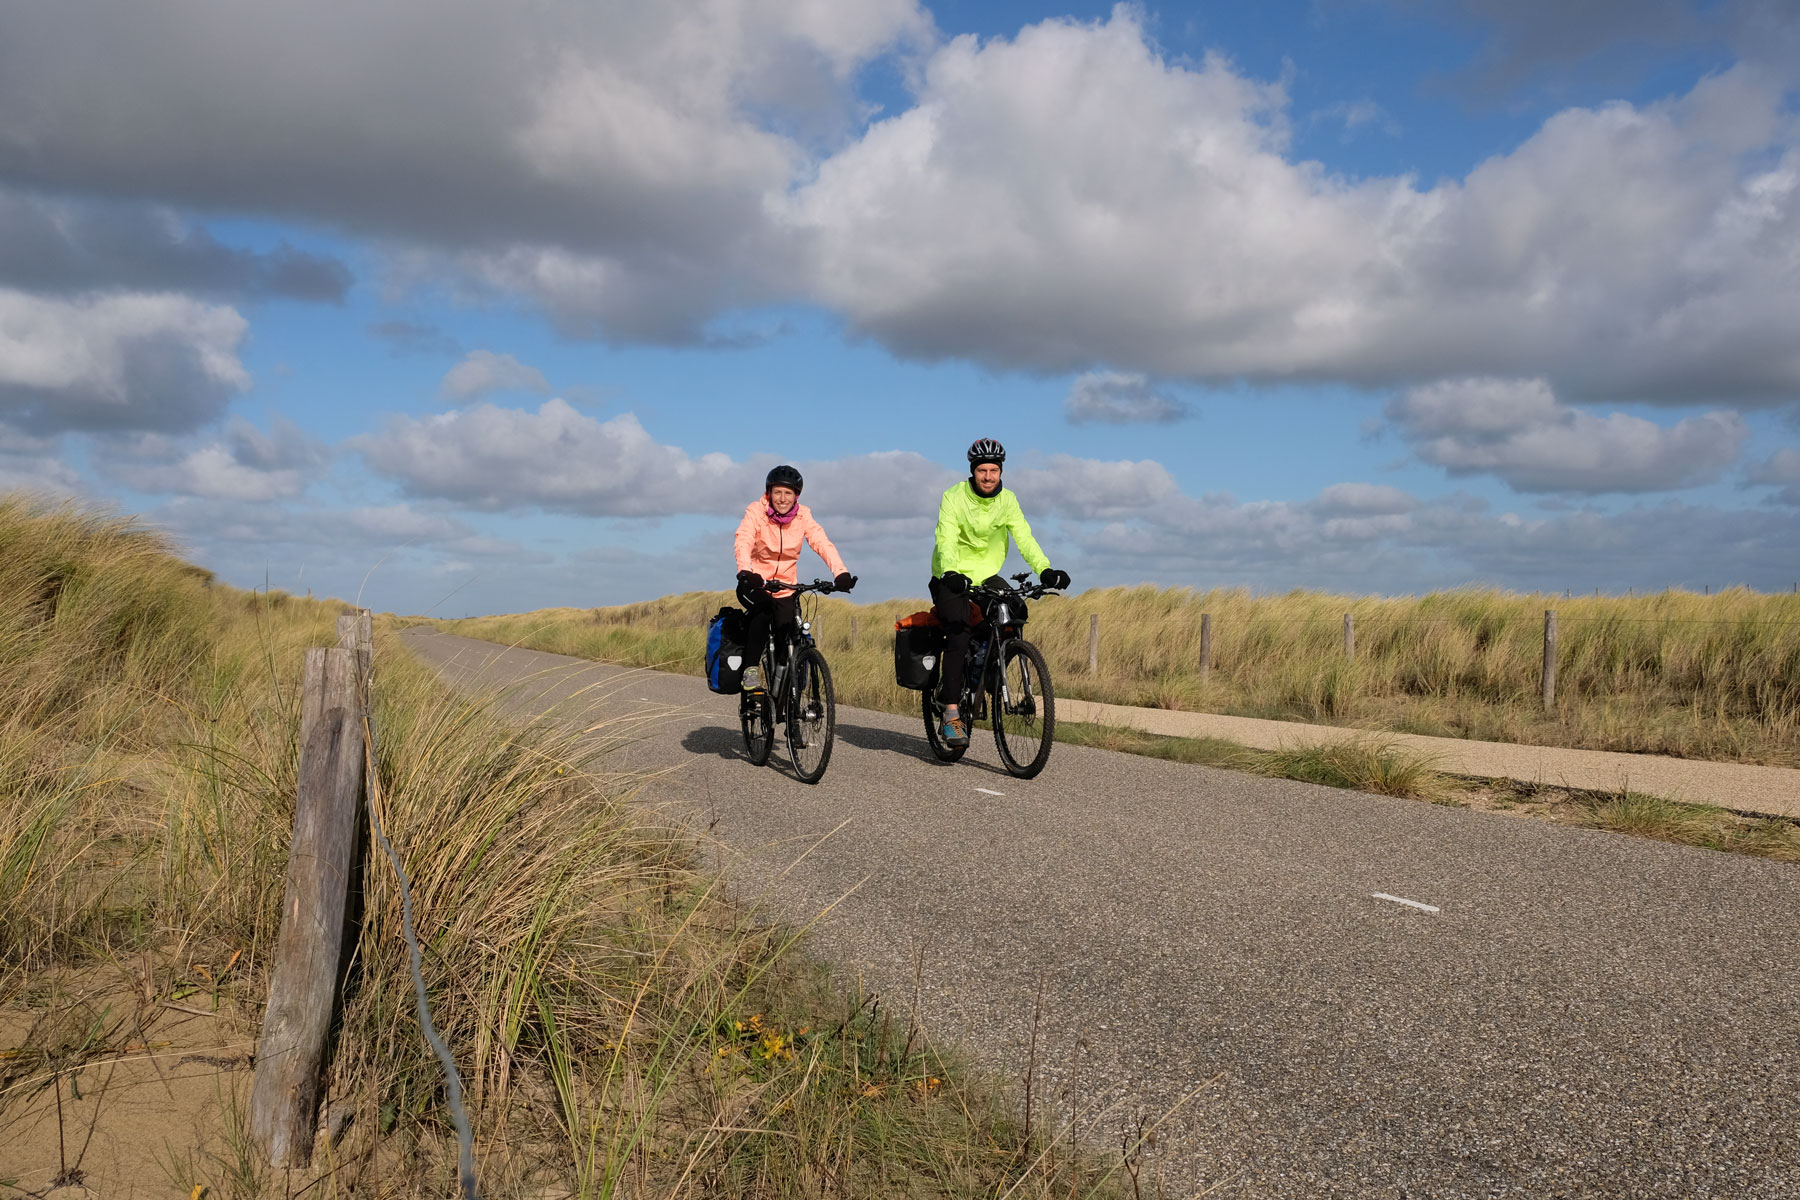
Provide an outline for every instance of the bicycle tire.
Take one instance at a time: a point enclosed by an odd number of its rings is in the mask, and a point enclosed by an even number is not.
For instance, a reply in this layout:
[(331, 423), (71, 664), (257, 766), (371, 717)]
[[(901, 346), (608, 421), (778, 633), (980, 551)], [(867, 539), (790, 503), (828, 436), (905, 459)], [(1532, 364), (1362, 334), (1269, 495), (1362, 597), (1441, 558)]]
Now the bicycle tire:
[(772, 703), (766, 691), (758, 690), (740, 694), (740, 720), (748, 758), (753, 765), (761, 766), (768, 762), (774, 743), (774, 723)]
[(1016, 778), (1029, 779), (1040, 773), (1046, 764), (1054, 744), (1055, 710), (1053, 688), (1044, 657), (1035, 645), (1020, 639), (1006, 642), (992, 696), (992, 722), (997, 750), (1007, 771)]
[(807, 647), (790, 667), (788, 713), (785, 725), (790, 760), (799, 779), (808, 784), (817, 784), (829, 764), (834, 742), (835, 720), (835, 696), (830, 672), (823, 654), (815, 647)]
[(922, 696), (922, 711), (928, 744), (934, 757), (940, 762), (955, 763), (967, 752), (968, 743), (955, 747), (950, 746), (941, 739), (940, 724), (942, 717), (942, 706), (938, 705), (935, 698), (939, 675), (934, 671)]

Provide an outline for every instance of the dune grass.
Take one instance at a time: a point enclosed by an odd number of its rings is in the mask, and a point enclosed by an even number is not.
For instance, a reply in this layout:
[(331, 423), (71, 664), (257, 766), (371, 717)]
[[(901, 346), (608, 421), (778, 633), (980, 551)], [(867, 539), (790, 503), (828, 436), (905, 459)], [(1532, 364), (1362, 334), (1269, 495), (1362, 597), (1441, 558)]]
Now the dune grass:
[[(1468, 589), (1404, 598), (1345, 597), (1304, 591), (1263, 597), (1240, 591), (1141, 588), (1095, 590), (1034, 603), (1028, 635), (1045, 651), (1062, 696), (1123, 704), (1336, 724), (1373, 730), (1800, 766), (1800, 596), (1731, 590), (1708, 596), (1673, 591), (1639, 597), (1560, 597)], [(706, 617), (731, 598), (710, 591), (613, 608), (551, 610), (442, 623), (455, 632), (588, 658), (698, 672)], [(858, 606), (834, 596), (814, 606), (842, 700), (873, 708), (905, 712), (913, 701), (891, 682), (892, 621), (924, 604), (913, 599)], [(1553, 712), (1541, 711), (1543, 610), (1559, 613), (1558, 701)], [(1213, 668), (1200, 675), (1200, 617), (1213, 620)], [(1099, 671), (1087, 671), (1089, 619), (1100, 616)], [(1356, 658), (1343, 656), (1343, 617), (1354, 615)]]
[[(1067, 1131), (1023, 1128), (1005, 1088), (935, 1047), (903, 1000), (843, 990), (794, 948), (799, 932), (764, 923), (726, 898), (684, 834), (627, 803), (638, 780), (608, 769), (608, 746), (631, 729), (511, 723), (486, 704), (452, 694), (394, 643), (386, 623), (377, 630), (374, 726), (378, 736), (373, 802), (410, 875), (429, 995), (466, 1086), (483, 1196), (1035, 1197), (1118, 1194), (1124, 1161), (1054, 1151)], [(77, 1093), (87, 1071), (142, 1050), (168, 1004), (234, 1014), (248, 1048), (264, 1001), (291, 824), (302, 647), (333, 643), (339, 604), (227, 589), (179, 561), (164, 540), (122, 518), (10, 497), (0, 505), (0, 935), (0, 1016), (29, 1034), (0, 1051), (0, 1117)], [(223, 1074), (206, 1120), (178, 1119), (154, 1159), (172, 1187), (221, 1195), (449, 1195), (455, 1169), (441, 1071), (419, 1033), (394, 873), (378, 855), (365, 868), (365, 910), (320, 1118), (325, 1126), (310, 1174), (269, 1172), (246, 1135), (244, 1075)]]

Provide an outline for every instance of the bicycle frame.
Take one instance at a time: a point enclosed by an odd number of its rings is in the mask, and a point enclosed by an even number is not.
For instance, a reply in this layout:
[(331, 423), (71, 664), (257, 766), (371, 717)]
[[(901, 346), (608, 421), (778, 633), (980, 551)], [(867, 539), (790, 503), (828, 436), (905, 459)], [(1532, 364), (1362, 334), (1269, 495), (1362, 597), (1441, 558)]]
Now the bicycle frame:
[(983, 621), (972, 629), (968, 653), (974, 656), (979, 648), (985, 648), (985, 658), (976, 681), (968, 683), (965, 666), (965, 696), (973, 701), (976, 711), (967, 715), (972, 721), (988, 718), (988, 696), (997, 689), (1002, 693), (1001, 704), (1007, 703), (1005, 679), (999, 673), (1009, 645), (1022, 639), (1021, 629), (1025, 620), (1015, 618), (1013, 606), (1024, 598), (1020, 593), (981, 589), (976, 598), (982, 607)]

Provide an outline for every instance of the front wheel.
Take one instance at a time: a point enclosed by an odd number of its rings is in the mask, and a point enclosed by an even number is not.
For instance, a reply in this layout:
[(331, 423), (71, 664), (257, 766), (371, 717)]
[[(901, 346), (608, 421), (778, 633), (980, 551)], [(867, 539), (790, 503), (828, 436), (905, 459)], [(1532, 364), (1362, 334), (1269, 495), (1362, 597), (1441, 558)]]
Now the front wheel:
[(740, 719), (748, 757), (752, 764), (760, 766), (768, 761), (774, 744), (774, 719), (772, 702), (766, 690), (757, 690), (740, 694)]
[(798, 778), (805, 783), (816, 783), (824, 774), (832, 753), (835, 724), (835, 700), (831, 676), (824, 657), (818, 649), (811, 646), (797, 656), (792, 668), (796, 684), (789, 696), (786, 729), (790, 757)]
[(965, 741), (961, 746), (952, 746), (943, 740), (941, 731), (944, 709), (936, 700), (936, 694), (939, 683), (938, 673), (934, 671), (922, 695), (922, 709), (928, 744), (934, 757), (941, 762), (952, 763), (958, 761), (966, 752), (969, 744)]
[(993, 729), (1000, 758), (1010, 774), (1020, 778), (1033, 778), (1043, 770), (1053, 747), (1054, 719), (1054, 694), (1046, 663), (1040, 651), (1028, 641), (1016, 640), (1005, 644), (1001, 671), (993, 695)]

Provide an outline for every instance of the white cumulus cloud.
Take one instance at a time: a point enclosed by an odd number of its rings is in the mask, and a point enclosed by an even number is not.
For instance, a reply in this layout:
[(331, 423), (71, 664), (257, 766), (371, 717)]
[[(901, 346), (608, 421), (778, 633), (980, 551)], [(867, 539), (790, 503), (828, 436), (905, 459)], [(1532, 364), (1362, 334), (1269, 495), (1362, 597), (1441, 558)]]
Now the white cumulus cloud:
[(1444, 468), (1452, 475), (1493, 474), (1517, 491), (1595, 494), (1663, 491), (1717, 481), (1737, 459), (1750, 430), (1735, 412), (1714, 411), (1666, 426), (1621, 412), (1601, 415), (1562, 404), (1544, 380), (1468, 379), (1416, 387), (1386, 406), (1387, 417), (1421, 460)]
[(117, 294), (61, 299), (0, 288), (0, 418), (34, 434), (73, 430), (177, 432), (197, 428), (215, 417), (235, 394), (249, 387), (250, 378), (237, 354), (248, 323), (233, 309), (171, 294)]

